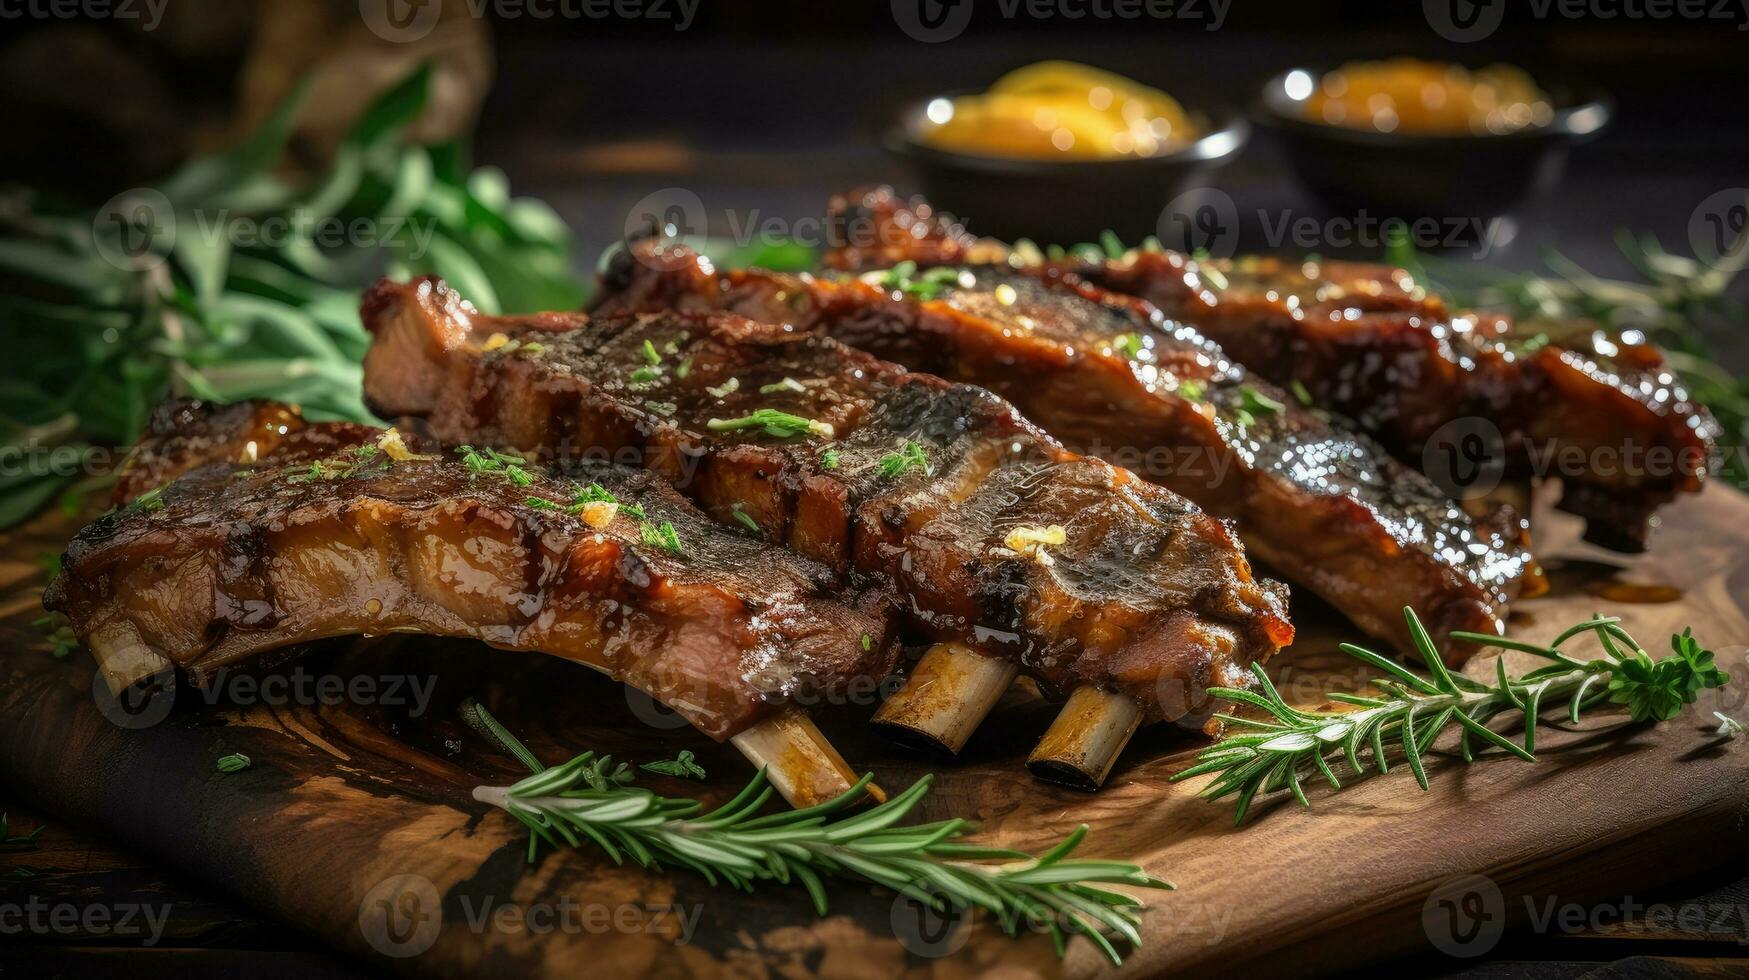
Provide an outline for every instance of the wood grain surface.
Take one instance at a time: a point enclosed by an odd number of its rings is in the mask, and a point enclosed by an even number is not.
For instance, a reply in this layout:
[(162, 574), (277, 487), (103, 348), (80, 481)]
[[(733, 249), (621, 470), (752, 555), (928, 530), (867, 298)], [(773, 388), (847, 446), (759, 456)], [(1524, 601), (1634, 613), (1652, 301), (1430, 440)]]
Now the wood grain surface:
[[(1110, 969), (1084, 940), (1059, 961), (1041, 933), (1010, 940), (983, 921), (934, 923), (881, 889), (849, 881), (833, 887), (831, 914), (818, 920), (799, 891), (773, 887), (750, 895), (616, 865), (596, 852), (546, 853), (530, 866), (519, 824), (470, 800), (474, 785), (514, 780), (518, 771), (459, 724), (454, 706), (476, 695), (551, 763), (592, 747), (641, 763), (691, 748), (711, 774), (704, 785), (651, 776), (655, 789), (724, 799), (750, 775), (733, 750), (710, 742), (593, 673), (553, 660), (410, 636), (324, 645), (230, 677), (218, 694), (185, 688), (129, 717), (94, 693), (94, 667), (83, 652), (57, 661), (37, 619), (43, 556), (55, 553), (75, 525), (55, 515), (0, 541), (0, 777), (10, 795), (110, 838), (345, 953), (409, 974), (463, 975), (482, 971), (611, 976), (1094, 976)], [(1431, 764), (1432, 790), (1420, 793), (1406, 772), (1357, 782), (1337, 794), (1314, 790), (1312, 811), (1270, 800), (1236, 830), (1229, 809), (1196, 798), (1200, 783), (1168, 784), (1204, 739), (1172, 725), (1141, 732), (1102, 792), (1091, 796), (1034, 783), (1020, 764), (1052, 710), (1018, 685), (957, 761), (945, 764), (888, 748), (865, 731), (872, 697), (815, 712), (845, 755), (893, 789), (931, 771), (938, 782), (919, 817), (967, 816), (981, 821), (980, 840), (1036, 849), (1087, 822), (1086, 855), (1136, 860), (1178, 884), (1177, 892), (1146, 894), (1145, 946), (1130, 952), (1124, 975), (1185, 971), (1314, 973), (1434, 947), (1469, 955), (1493, 948), (1499, 930), (1533, 928), (1548, 911), (1736, 862), (1749, 847), (1749, 743), (1714, 739), (1712, 711), (1744, 715), (1749, 587), (1749, 498), (1718, 486), (1671, 508), (1650, 555), (1625, 558), (1577, 544), (1564, 517), (1538, 514), (1539, 548), (1556, 582), (1552, 596), (1523, 604), (1513, 632), (1541, 639), (1599, 608), (1618, 613), (1648, 646), (1688, 624), (1715, 650), (1734, 681), (1664, 727), (1629, 725), (1613, 714), (1543, 729), (1536, 766), (1502, 756)], [(1305, 601), (1295, 607), (1303, 637), (1274, 670), (1292, 700), (1315, 706), (1326, 689), (1355, 689), (1367, 678), (1333, 648), (1353, 633), (1326, 609)], [(214, 762), (232, 751), (252, 757), (250, 769), (223, 775)]]

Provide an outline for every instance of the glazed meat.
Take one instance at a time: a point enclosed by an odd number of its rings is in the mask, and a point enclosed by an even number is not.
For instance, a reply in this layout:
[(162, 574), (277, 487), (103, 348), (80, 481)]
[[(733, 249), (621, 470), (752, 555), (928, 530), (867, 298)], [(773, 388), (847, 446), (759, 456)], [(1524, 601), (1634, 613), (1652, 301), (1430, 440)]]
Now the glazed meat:
[(366, 398), (380, 413), (421, 417), (445, 441), (511, 446), (542, 456), (630, 460), (660, 473), (721, 521), (830, 566), (847, 582), (878, 581), (895, 585), (916, 638), (964, 643), (1012, 659), (1049, 687), (1066, 690), (1089, 684), (1128, 693), (1153, 717), (1178, 717), (1199, 706), (1206, 686), (1247, 682), (1247, 667), (1292, 640), (1281, 587), (1256, 580), (1228, 527), (1183, 499), (1103, 462), (1070, 454), (987, 391), (909, 372), (821, 336), (727, 315), (482, 317), (439, 281), (425, 280), (410, 284), (380, 283), (366, 298), (363, 317), (375, 340), (366, 360)]
[(333, 455), (343, 448), (374, 441), (380, 433), (371, 426), (340, 423), (308, 425), (295, 407), (275, 402), (250, 400), (221, 406), (193, 399), (169, 399), (158, 406), (148, 422), (146, 431), (122, 465), (112, 495), (113, 504), (121, 506), (197, 467), (215, 463), (252, 465), (270, 456), (282, 462), (307, 461)]
[[(1693, 402), (1662, 354), (1639, 333), (1610, 330), (1590, 321), (1515, 321), (1508, 316), (1452, 311), (1399, 268), (1343, 262), (1289, 262), (1263, 257), (1202, 261), (1173, 252), (1133, 251), (1113, 260), (1082, 255), (1019, 264), (1022, 269), (1070, 289), (1083, 282), (1146, 300), (1173, 321), (1189, 325), (1221, 346), (1226, 354), (1274, 383), (1304, 391), (1313, 404), (1348, 417), (1404, 460), (1421, 466), (1428, 442), (1458, 420), (1477, 420), (1476, 462), (1499, 468), (1506, 477), (1559, 476), (1563, 484), (1562, 507), (1588, 519), (1587, 538), (1623, 550), (1643, 550), (1651, 513), (1678, 493), (1698, 491), (1712, 463), (1718, 427), (1705, 408)], [(975, 241), (958, 226), (940, 221), (929, 205), (879, 188), (834, 199), (829, 207), (837, 237), (829, 261), (836, 268), (860, 272), (908, 261), (924, 266), (1005, 259), (1000, 244)], [(1450, 460), (1434, 463), (1457, 491), (1468, 477)]]
[[(545, 652), (590, 665), (653, 695), (718, 740), (744, 730), (802, 684), (830, 690), (855, 677), (884, 677), (894, 663), (886, 628), (892, 604), (881, 588), (845, 588), (824, 568), (749, 535), (729, 533), (646, 472), (609, 465), (587, 467), (568, 479), (481, 452), (412, 454), (396, 439), (357, 425), (304, 425), (292, 409), (256, 403), (215, 410), (186, 402), (168, 409), (142, 457), (195, 461), (187, 447), (204, 444), (223, 461), (197, 466), (94, 522), (71, 542), (44, 604), (68, 617), (81, 640), (111, 673), (169, 661), (199, 677), (264, 650), (333, 636), (410, 632), (475, 638), (502, 649)], [(275, 450), (239, 465), (232, 452), (267, 418), (284, 439)]]
[(1149, 300), (1171, 318), (1196, 325), (1248, 366), (1281, 384), (1300, 384), (1314, 402), (1351, 417), (1405, 458), (1418, 461), (1430, 438), (1460, 419), (1485, 419), (1501, 436), (1482, 451), (1498, 456), (1508, 476), (1560, 476), (1563, 486), (1562, 507), (1587, 519), (1587, 539), (1619, 550), (1643, 550), (1652, 512), (1679, 493), (1698, 491), (1712, 463), (1718, 427), (1705, 408), (1694, 403), (1659, 350), (1635, 332), (1610, 331), (1590, 321), (1517, 321), (1502, 315), (1452, 312), (1397, 268), (1339, 263), (1284, 263), (1263, 257), (1201, 264), (1177, 254), (1138, 252), (1117, 261), (1076, 264), (1072, 274)]
[(1412, 605), (1440, 638), (1454, 630), (1499, 632), (1508, 603), (1539, 573), (1517, 542), (1520, 528), (1479, 525), (1426, 480), (1389, 459), (1374, 443), (1299, 405), (1290, 395), (1252, 376), (1196, 331), (1167, 324), (1136, 301), (1091, 289), (1063, 290), (1003, 267), (940, 269), (907, 277), (878, 272), (865, 279), (791, 276), (748, 270), (721, 273), (685, 247), (645, 240), (619, 255), (606, 277), (599, 312), (729, 310), (796, 331), (828, 335), (910, 368), (989, 387), (1073, 449), (1110, 460), (1185, 496), (1216, 517), (1235, 519), (1251, 554), (1334, 604), (1368, 632), (1407, 644), (1402, 608)]

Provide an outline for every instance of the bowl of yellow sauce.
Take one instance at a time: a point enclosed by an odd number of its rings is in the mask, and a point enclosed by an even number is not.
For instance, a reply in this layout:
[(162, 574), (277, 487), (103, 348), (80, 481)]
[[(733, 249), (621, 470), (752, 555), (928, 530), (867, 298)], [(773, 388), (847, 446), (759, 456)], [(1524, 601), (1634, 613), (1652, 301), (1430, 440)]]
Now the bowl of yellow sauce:
[(924, 194), (938, 205), (991, 235), (1067, 244), (1095, 240), (1107, 229), (1132, 242), (1155, 233), (1162, 206), (1192, 179), (1234, 157), (1247, 140), (1248, 124), (1236, 115), (1216, 121), (1185, 106), (1167, 92), (1120, 75), (1072, 62), (1050, 61), (1026, 66), (1005, 74), (984, 91), (935, 95), (906, 107), (888, 138), (889, 146), (912, 164)]
[(1571, 147), (1598, 135), (1610, 121), (1610, 104), (1600, 97), (1583, 98), (1543, 84), (1521, 67), (1499, 64), (1473, 67), (1411, 58), (1351, 62), (1329, 69), (1296, 68), (1279, 74), (1264, 87), (1256, 116), (1275, 133), (1299, 179), (1332, 209), (1347, 215), (1362, 210), (1378, 216), (1488, 219), (1506, 213), (1533, 194), (1557, 185)]

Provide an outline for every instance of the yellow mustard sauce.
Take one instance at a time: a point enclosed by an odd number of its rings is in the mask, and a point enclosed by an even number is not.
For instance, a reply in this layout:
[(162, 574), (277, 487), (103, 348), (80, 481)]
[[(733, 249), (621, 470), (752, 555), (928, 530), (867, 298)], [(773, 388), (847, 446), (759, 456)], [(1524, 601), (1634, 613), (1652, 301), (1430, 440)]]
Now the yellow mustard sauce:
[(1552, 100), (1524, 70), (1505, 64), (1471, 70), (1455, 64), (1401, 58), (1384, 61), (1351, 62), (1316, 79), (1300, 71), (1288, 76), (1288, 95), (1302, 104), (1305, 118), (1314, 122), (1376, 132), (1439, 135), (1497, 135), (1548, 124), (1553, 117)]
[(927, 107), (919, 141), (941, 149), (977, 155), (1037, 159), (1081, 160), (1155, 156), (1178, 148), (1202, 135), (1182, 106), (1169, 95), (1110, 72), (1066, 61), (1046, 61), (1020, 68), (1003, 76), (983, 94), (933, 100)]

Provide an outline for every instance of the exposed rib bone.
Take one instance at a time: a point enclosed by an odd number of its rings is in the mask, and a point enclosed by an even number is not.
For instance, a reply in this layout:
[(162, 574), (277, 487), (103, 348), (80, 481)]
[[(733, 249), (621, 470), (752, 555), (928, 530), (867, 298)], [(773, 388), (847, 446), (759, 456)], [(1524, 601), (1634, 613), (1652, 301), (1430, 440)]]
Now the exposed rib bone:
[(990, 656), (960, 643), (945, 643), (932, 646), (915, 666), (904, 686), (883, 703), (870, 721), (879, 731), (901, 743), (957, 754), (1017, 676), (1019, 667), (1011, 661)]
[(1138, 727), (1143, 715), (1141, 707), (1127, 696), (1086, 685), (1073, 692), (1064, 707), (1028, 759), (1028, 769), (1039, 778), (1088, 791), (1098, 790), (1115, 761)]
[[(802, 808), (825, 802), (850, 789), (857, 780), (856, 775), (808, 716), (791, 706), (769, 717), (729, 739), (756, 768), (764, 768), (771, 783), (793, 807)], [(869, 784), (869, 796), (877, 802), (885, 801), (886, 795), (877, 785)]]

